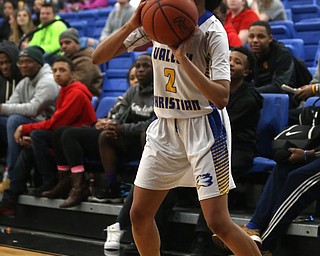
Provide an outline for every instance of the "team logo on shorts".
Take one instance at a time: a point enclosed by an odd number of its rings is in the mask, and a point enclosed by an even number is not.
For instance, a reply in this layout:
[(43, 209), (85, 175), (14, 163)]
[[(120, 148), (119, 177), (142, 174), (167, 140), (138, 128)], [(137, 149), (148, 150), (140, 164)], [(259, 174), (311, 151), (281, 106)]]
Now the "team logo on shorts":
[(211, 174), (209, 173), (205, 173), (207, 174), (202, 174), (198, 176), (197, 175), (196, 182), (196, 187), (198, 190), (201, 186), (204, 187), (208, 187), (212, 185), (213, 183), (213, 178)]

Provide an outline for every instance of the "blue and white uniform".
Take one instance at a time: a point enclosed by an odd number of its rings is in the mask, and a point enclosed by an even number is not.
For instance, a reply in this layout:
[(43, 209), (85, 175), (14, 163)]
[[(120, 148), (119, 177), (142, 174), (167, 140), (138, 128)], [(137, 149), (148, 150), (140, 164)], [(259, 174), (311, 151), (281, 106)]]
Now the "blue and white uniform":
[[(229, 189), (235, 187), (231, 174), (230, 161), (230, 124), (226, 110), (219, 111), (199, 90), (193, 83), (175, 58), (168, 46), (153, 41), (152, 59), (154, 71), (154, 110), (158, 118), (149, 127), (147, 131), (147, 140), (135, 182), (137, 186), (148, 189), (159, 190), (170, 189), (179, 186), (196, 186), (200, 200), (221, 195), (228, 193)], [(204, 74), (212, 80), (230, 80), (229, 53), (227, 35), (222, 25), (210, 12), (206, 12), (199, 20), (199, 28), (188, 44), (187, 51), (187, 56)], [(124, 43), (128, 51), (132, 51), (136, 47), (150, 41), (143, 29), (139, 28), (130, 34)]]

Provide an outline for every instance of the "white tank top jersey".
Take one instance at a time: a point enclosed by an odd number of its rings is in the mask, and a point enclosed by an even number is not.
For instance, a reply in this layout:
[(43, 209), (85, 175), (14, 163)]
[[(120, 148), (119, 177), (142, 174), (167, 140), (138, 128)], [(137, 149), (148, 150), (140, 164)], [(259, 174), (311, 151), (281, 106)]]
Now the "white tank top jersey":
[[(212, 112), (212, 107), (207, 99), (198, 89), (189, 78), (181, 66), (177, 62), (171, 50), (167, 45), (161, 44), (153, 40), (153, 47), (152, 57), (154, 73), (154, 111), (159, 118), (190, 118), (202, 116)], [(212, 80), (230, 80), (229, 49), (227, 36), (225, 30), (219, 20), (213, 15), (200, 25), (194, 36), (191, 40), (187, 49), (187, 56), (204, 74)], [(143, 29), (139, 28), (130, 34), (124, 43), (128, 51), (132, 51), (133, 49), (150, 41)]]

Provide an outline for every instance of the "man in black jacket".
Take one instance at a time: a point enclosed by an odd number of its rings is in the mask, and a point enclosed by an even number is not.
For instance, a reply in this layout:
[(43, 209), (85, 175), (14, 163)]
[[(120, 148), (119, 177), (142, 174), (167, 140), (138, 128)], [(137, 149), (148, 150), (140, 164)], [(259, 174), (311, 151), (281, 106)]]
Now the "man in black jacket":
[(251, 50), (257, 59), (254, 81), (255, 79), (255, 85), (260, 93), (282, 93), (281, 84), (294, 85), (294, 62), (293, 57), (287, 48), (283, 44), (278, 42), (273, 39), (270, 26), (267, 22), (261, 21), (256, 21), (249, 27), (248, 41)]

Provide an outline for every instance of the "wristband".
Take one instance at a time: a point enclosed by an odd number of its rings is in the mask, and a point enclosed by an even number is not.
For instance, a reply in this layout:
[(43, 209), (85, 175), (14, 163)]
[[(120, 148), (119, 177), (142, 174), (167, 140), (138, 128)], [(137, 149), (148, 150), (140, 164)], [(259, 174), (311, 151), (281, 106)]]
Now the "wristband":
[(316, 89), (317, 85), (315, 84), (313, 84), (312, 87), (312, 91), (313, 95), (316, 95)]

